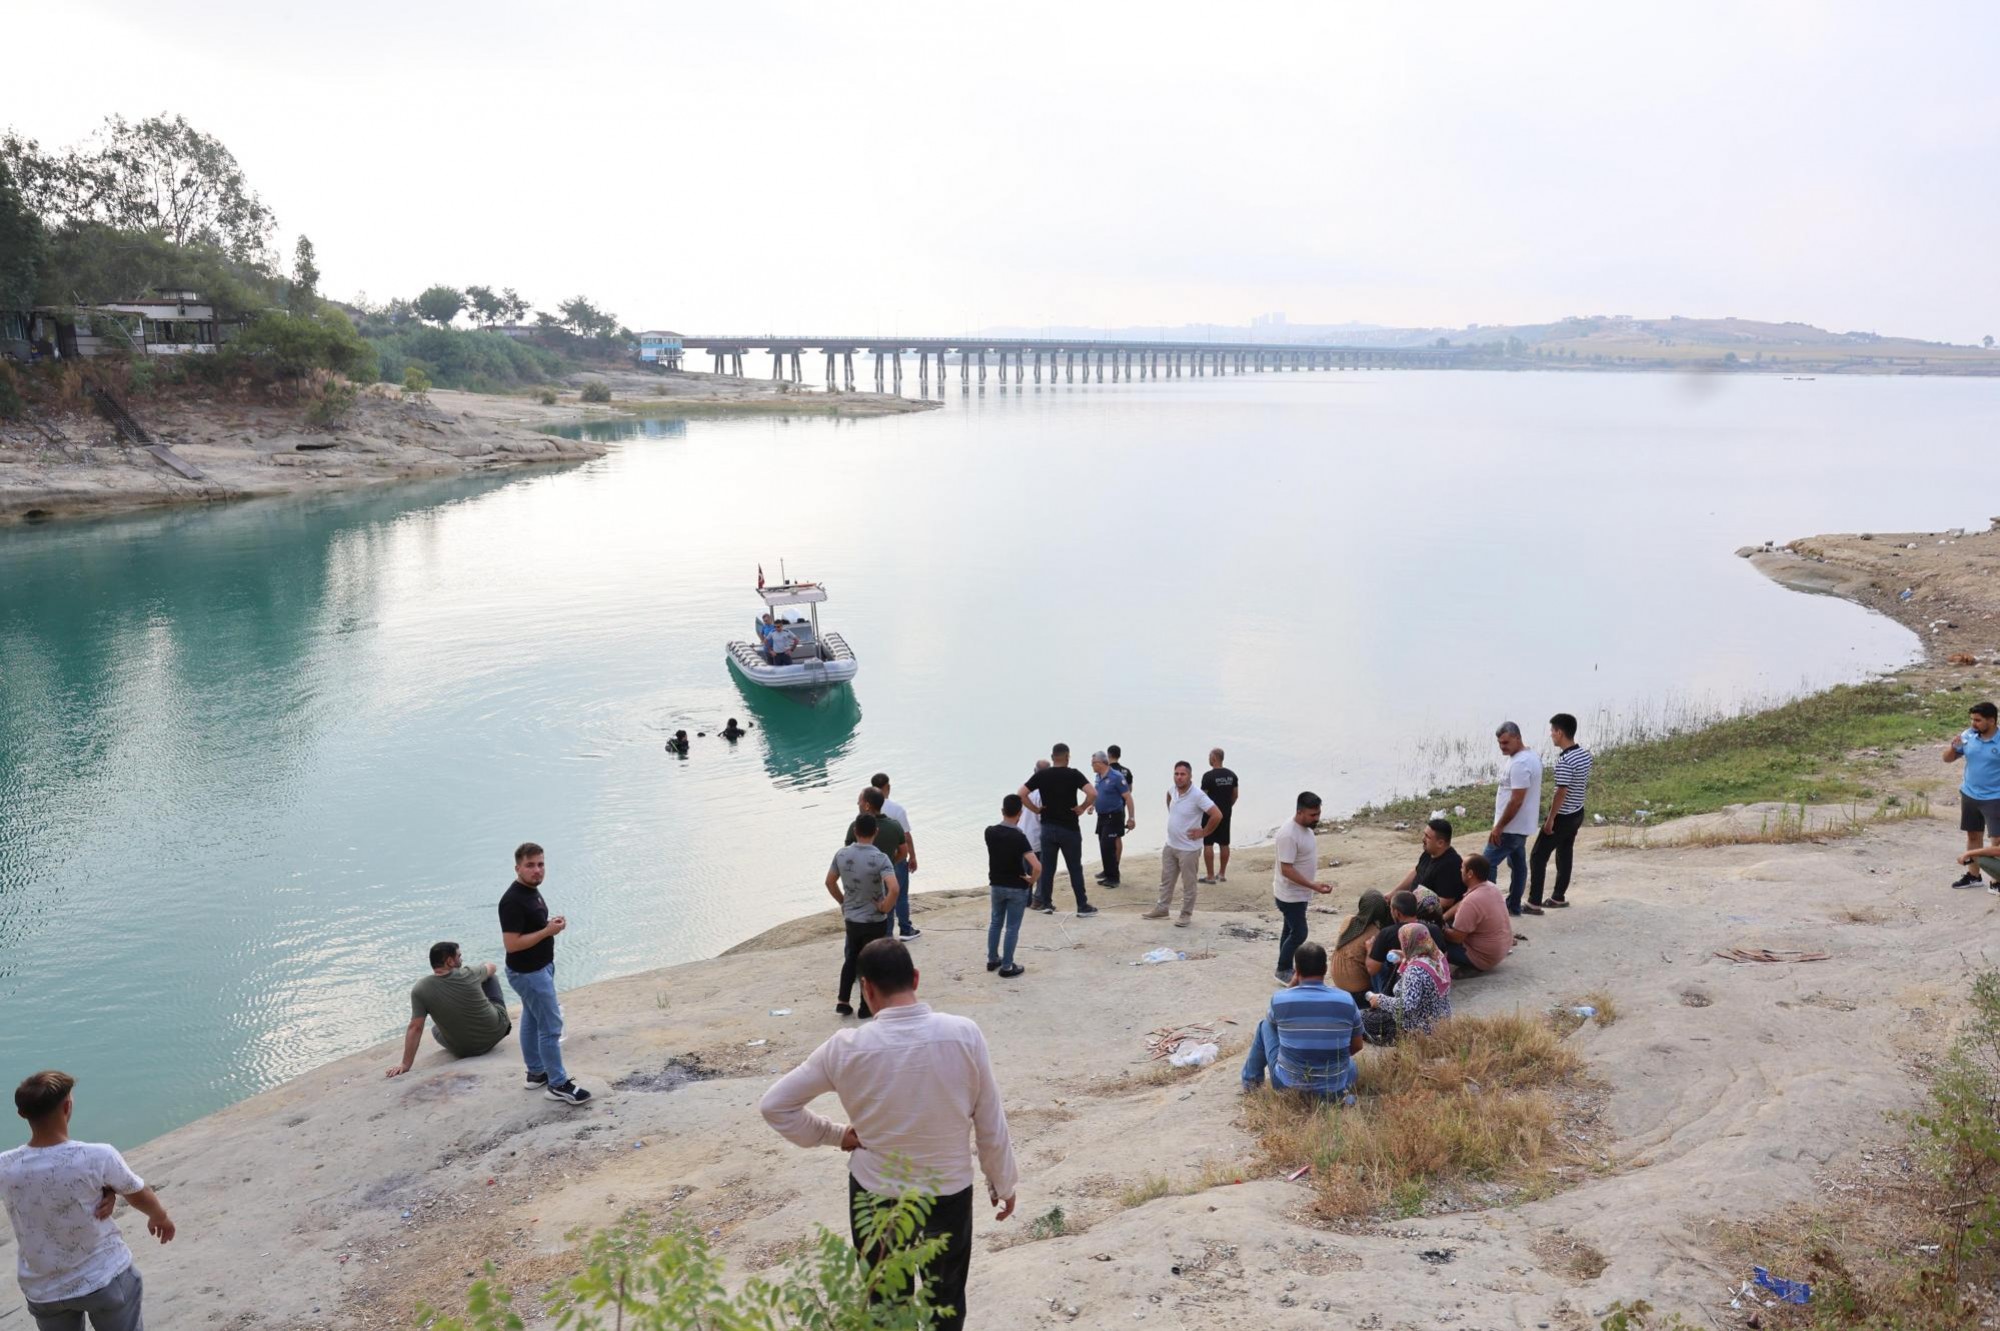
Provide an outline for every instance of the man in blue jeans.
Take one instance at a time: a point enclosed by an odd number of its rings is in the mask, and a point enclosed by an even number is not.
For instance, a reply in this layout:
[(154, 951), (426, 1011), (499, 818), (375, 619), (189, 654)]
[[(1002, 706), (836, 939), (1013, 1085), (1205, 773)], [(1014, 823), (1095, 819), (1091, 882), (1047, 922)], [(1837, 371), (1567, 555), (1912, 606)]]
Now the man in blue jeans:
[(986, 828), (984, 837), (989, 859), (990, 910), (987, 970), (1012, 979), (1025, 971), (1015, 960), (1015, 950), (1023, 917), (1040, 871), (1039, 859), (1019, 825), (1024, 804), (1016, 793), (1003, 797), (1001, 823)]
[[(1525, 745), (1518, 724), (1506, 720), (1495, 732), (1504, 759), (1496, 793), (1495, 817), (1484, 854), (1496, 872), (1503, 862), (1508, 866), (1507, 908), (1511, 916), (1523, 914), (1522, 899), (1528, 880), (1527, 840), (1539, 827), (1543, 766), (1539, 755)], [(1539, 906), (1533, 913), (1542, 914)]]
[(555, 985), (554, 938), (566, 929), (565, 916), (551, 916), (540, 889), (546, 873), (544, 849), (534, 842), (524, 842), (515, 851), (515, 879), (499, 903), (498, 911), (506, 957), (508, 982), (522, 1001), (519, 1037), (526, 1067), (528, 1089), (543, 1088), (549, 1097), (577, 1106), (589, 1102), (591, 1093), (576, 1085), (563, 1068), (561, 1046), (563, 1020)]
[(1329, 960), (1322, 944), (1307, 941), (1298, 947), (1293, 958), (1295, 976), (1290, 986), (1274, 994), (1267, 1016), (1259, 1023), (1241, 1074), (1245, 1093), (1262, 1086), (1267, 1068), (1275, 1089), (1296, 1090), (1349, 1103), (1358, 1072), (1352, 1060), (1365, 1044), (1360, 1011), (1349, 994), (1324, 983)]

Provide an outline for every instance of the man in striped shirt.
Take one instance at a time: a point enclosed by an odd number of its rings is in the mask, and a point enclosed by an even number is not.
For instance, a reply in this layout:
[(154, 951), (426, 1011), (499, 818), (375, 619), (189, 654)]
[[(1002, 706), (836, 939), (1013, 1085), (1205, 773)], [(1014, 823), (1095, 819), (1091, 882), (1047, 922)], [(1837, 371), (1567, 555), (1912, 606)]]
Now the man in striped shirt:
[(1267, 1017), (1259, 1024), (1241, 1074), (1246, 1093), (1262, 1085), (1267, 1068), (1274, 1088), (1304, 1091), (1324, 1098), (1346, 1098), (1358, 1075), (1352, 1059), (1365, 1044), (1359, 1009), (1349, 994), (1325, 983), (1329, 957), (1321, 943), (1305, 942), (1294, 952), (1294, 978), (1290, 986), (1274, 994)]
[(1574, 844), (1585, 814), (1585, 801), (1593, 764), (1591, 752), (1575, 742), (1576, 718), (1569, 713), (1558, 713), (1550, 719), (1550, 738), (1561, 753), (1552, 770), (1555, 789), (1547, 816), (1532, 848), (1529, 904), (1525, 909), (1532, 913), (1542, 913), (1544, 881), (1551, 854), (1557, 866), (1553, 893), (1546, 904), (1551, 907), (1567, 907), (1566, 894), (1571, 875)]

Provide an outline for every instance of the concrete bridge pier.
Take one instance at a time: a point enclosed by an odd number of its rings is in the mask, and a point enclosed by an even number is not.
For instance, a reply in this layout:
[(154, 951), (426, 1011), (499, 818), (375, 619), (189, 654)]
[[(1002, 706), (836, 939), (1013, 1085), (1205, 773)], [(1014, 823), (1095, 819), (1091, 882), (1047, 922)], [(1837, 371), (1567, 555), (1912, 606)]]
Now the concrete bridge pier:
[(900, 348), (889, 354), (893, 373), (893, 384), (895, 392), (900, 395), (902, 391), (903, 371), (903, 356)]
[(1014, 381), (1017, 386), (1022, 383), (1024, 373), (1023, 354), (1021, 350), (1017, 349), (1014, 354)]
[(850, 392), (854, 391), (854, 358), (852, 350), (842, 354), (845, 390)]
[(980, 385), (984, 386), (987, 376), (986, 351), (982, 348), (978, 353), (978, 378)]

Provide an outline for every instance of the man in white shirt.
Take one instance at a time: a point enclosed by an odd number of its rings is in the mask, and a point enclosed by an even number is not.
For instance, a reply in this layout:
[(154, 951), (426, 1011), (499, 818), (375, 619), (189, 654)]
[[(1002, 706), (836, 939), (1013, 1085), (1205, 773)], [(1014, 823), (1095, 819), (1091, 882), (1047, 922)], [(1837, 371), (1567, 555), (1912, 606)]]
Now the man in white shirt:
[(1306, 791), (1298, 794), (1294, 818), (1279, 829), (1274, 842), (1273, 899), (1285, 922), (1280, 936), (1276, 978), (1282, 985), (1294, 982), (1294, 957), (1298, 946), (1308, 940), (1307, 906), (1314, 894), (1330, 894), (1333, 886), (1317, 880), (1316, 839), (1314, 829), (1320, 817), (1321, 800), (1314, 792)]
[[(1041, 821), (1039, 815), (1024, 803), (1023, 810), (1018, 825), (1039, 857), (1041, 848)], [(1039, 772), (1051, 766), (1049, 759), (1038, 759), (1034, 766), (1034, 772)]]
[[(869, 1026), (839, 1030), (766, 1093), (759, 1110), (776, 1131), (800, 1147), (836, 1146), (849, 1153), (849, 1214), (861, 1193), (891, 1198), (913, 1188), (933, 1194), (936, 1203), (916, 1238), (948, 1236), (946, 1248), (922, 1273), (934, 1305), (955, 1310), (934, 1323), (942, 1331), (960, 1331), (965, 1321), (965, 1288), (971, 1257), (973, 1166), (968, 1141), (973, 1139), (999, 1221), (1014, 1211), (1018, 1176), (1003, 1106), (982, 1032), (969, 1018), (937, 1013), (917, 998), (918, 973), (904, 944), (885, 937), (864, 946), (857, 961), (863, 996), (877, 1018)], [(839, 1124), (806, 1108), (810, 1102), (829, 1091), (837, 1094), (850, 1124)]]
[(119, 1195), (148, 1217), (147, 1229), (163, 1244), (172, 1240), (176, 1228), (155, 1194), (110, 1145), (71, 1141), (69, 1135), (74, 1079), (60, 1071), (43, 1071), (26, 1078), (15, 1091), (16, 1110), (31, 1126), (29, 1143), (0, 1154), (0, 1192), (16, 1238), (19, 1282), (39, 1331), (82, 1331), (86, 1314), (94, 1331), (143, 1331), (142, 1280), (111, 1216)]
[(901, 939), (907, 941), (921, 937), (921, 931), (912, 924), (909, 902), (909, 878), (917, 869), (917, 854), (913, 831), (905, 807), (890, 797), (891, 783), (888, 774), (878, 772), (871, 777), (871, 785), (884, 795), (883, 811), (897, 822), (904, 832), (904, 856), (894, 862), (899, 889), (894, 912), (894, 928)]
[(1511, 917), (1522, 915), (1522, 900), (1528, 879), (1527, 839), (1539, 826), (1543, 766), (1539, 755), (1525, 745), (1518, 724), (1507, 720), (1494, 732), (1504, 759), (1497, 788), (1495, 818), (1484, 853), (1496, 874), (1502, 862), (1508, 866), (1507, 908)]
[(1191, 764), (1183, 760), (1174, 766), (1173, 786), (1166, 795), (1167, 835), (1163, 849), (1160, 891), (1155, 908), (1141, 917), (1148, 919), (1164, 919), (1170, 915), (1177, 878), (1183, 887), (1183, 907), (1176, 924), (1179, 928), (1190, 925), (1197, 894), (1197, 871), (1204, 838), (1222, 822), (1223, 812), (1209, 796), (1193, 785)]

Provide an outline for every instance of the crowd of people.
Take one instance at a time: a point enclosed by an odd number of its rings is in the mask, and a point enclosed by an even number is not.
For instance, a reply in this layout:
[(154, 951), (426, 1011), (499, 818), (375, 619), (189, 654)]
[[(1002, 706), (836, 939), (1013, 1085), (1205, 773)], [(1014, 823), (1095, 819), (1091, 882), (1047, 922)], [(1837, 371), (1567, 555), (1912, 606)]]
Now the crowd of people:
[[(1337, 1103), (1351, 1102), (1362, 1050), (1451, 1020), (1454, 985), (1496, 971), (1511, 954), (1517, 918), (1567, 906), (1593, 765), (1571, 714), (1552, 716), (1548, 735), (1558, 755), (1550, 773), (1512, 721), (1495, 731), (1501, 760), (1493, 821), (1474, 853), (1460, 854), (1453, 823), (1439, 815), (1423, 825), (1418, 858), (1394, 887), (1365, 889), (1329, 947), (1309, 938), (1309, 903), (1337, 890), (1319, 877), (1320, 796), (1302, 791), (1275, 838), (1272, 895), (1281, 919), (1273, 994), (1240, 1071), (1246, 1093), (1264, 1084)], [(937, 1198), (919, 1237), (949, 1237), (923, 1276), (936, 1303), (956, 1310), (936, 1325), (962, 1327), (973, 1218), (974, 1154), (999, 1220), (1014, 1211), (1018, 1176), (1000, 1092), (982, 1032), (970, 1019), (935, 1012), (918, 998), (920, 975), (906, 943), (921, 937), (909, 911), (909, 881), (918, 864), (913, 826), (884, 772), (857, 795), (855, 815), (824, 879), (843, 916), (844, 938), (835, 1012), (859, 1021), (836, 1032), (765, 1095), (760, 1112), (788, 1141), (849, 1152), (850, 1199), (920, 1186)], [(147, 1231), (164, 1244), (177, 1232), (162, 1203), (111, 1146), (70, 1140), (74, 1079), (48, 1070), (23, 1080), (14, 1099), (31, 1132), (27, 1144), (0, 1154), (0, 1190), (16, 1235), (20, 1284), (40, 1331), (140, 1331), (143, 1282), (111, 1216), (120, 1197), (147, 1217)], [(562, 1064), (563, 1013), (556, 986), (556, 941), (568, 923), (545, 900), (546, 852), (530, 841), (514, 852), (514, 877), (497, 906), (504, 961), (465, 963), (458, 942), (438, 941), (410, 992), (411, 1016), (392, 1078), (411, 1070), (427, 1022), (445, 1052), (459, 1058), (485, 1055), (517, 1030), (528, 1086), (572, 1107), (592, 1101)], [(1123, 840), (1139, 826), (1134, 778), (1116, 745), (1093, 754), (1086, 777), (1060, 743), (1000, 805), (1000, 821), (985, 829), (990, 901), (986, 969), (1008, 980), (1024, 974), (1016, 949), (1026, 913), (1052, 913), (1056, 869), (1067, 868), (1078, 919), (1097, 915), (1083, 884), (1081, 819), (1093, 817), (1104, 888), (1122, 884)], [(1175, 763), (1165, 795), (1159, 898), (1141, 918), (1189, 924), (1201, 885), (1226, 881), (1239, 781), (1216, 748), (1199, 783), (1189, 762)], [(2000, 888), (2000, 732), (1994, 703), (1980, 702), (1943, 753), (1945, 763), (1961, 763), (1965, 875), (1951, 886)], [(841, 1124), (808, 1108), (823, 1093), (836, 1094), (849, 1121)], [(499, 987), (502, 974), (519, 1002), (518, 1028)]]

